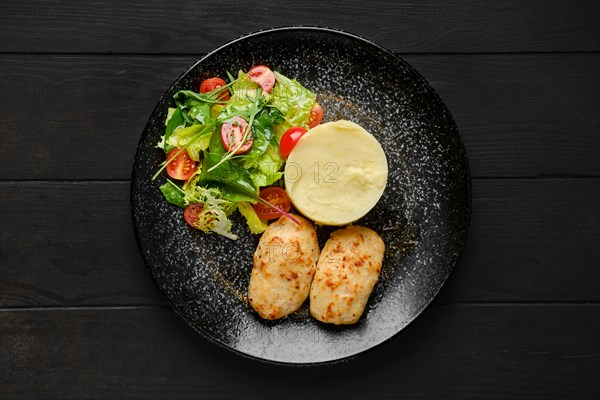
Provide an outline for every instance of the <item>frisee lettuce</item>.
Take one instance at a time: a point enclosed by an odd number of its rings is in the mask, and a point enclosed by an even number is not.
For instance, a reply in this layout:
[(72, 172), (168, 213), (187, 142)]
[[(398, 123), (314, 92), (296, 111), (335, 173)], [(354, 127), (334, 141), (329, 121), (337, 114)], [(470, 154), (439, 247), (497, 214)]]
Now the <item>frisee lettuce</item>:
[[(225, 87), (204, 94), (188, 90), (178, 91), (173, 97), (176, 107), (168, 108), (165, 132), (157, 146), (168, 152), (175, 148), (186, 151), (192, 159), (200, 163), (194, 175), (184, 183), (182, 187), (169, 180), (159, 188), (168, 202), (183, 208), (191, 204), (203, 204), (196, 227), (206, 233), (215, 232), (232, 239), (238, 238), (231, 231), (229, 215), (237, 209), (245, 218), (252, 233), (262, 233), (268, 224), (256, 215), (251, 203), (260, 203), (275, 207), (258, 197), (259, 188), (274, 184), (282, 178), (284, 161), (279, 150), (279, 139), (290, 126), (302, 126), (307, 128), (311, 109), (317, 97), (294, 79), (290, 79), (276, 72), (276, 83), (270, 94), (265, 92), (243, 72), (239, 71), (236, 79), (228, 73), (230, 82)], [(252, 136), (253, 142), (251, 149), (243, 154), (236, 154), (225, 149), (221, 141), (220, 131), (223, 122), (239, 115), (248, 122), (250, 130), (244, 133)], [(218, 98), (224, 90), (229, 90), (231, 97), (226, 103)], [(167, 165), (165, 161), (153, 178), (157, 178)], [(293, 216), (283, 213), (294, 222)]]
[(182, 190), (184, 193), (184, 201), (186, 205), (194, 203), (200, 203), (203, 207), (195, 223), (195, 227), (206, 233), (210, 233), (214, 232), (233, 240), (238, 239), (237, 235), (231, 233), (232, 224), (228, 217), (236, 208), (235, 204), (222, 198), (221, 192), (218, 188), (212, 187), (205, 187), (198, 185), (199, 175), (197, 173), (184, 184)]

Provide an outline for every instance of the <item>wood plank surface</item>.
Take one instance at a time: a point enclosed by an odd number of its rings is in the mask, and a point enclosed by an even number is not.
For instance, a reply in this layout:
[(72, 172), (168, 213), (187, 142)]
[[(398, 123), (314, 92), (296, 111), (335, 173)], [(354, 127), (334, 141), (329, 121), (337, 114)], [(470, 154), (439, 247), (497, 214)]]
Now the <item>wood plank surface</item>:
[[(1, 234), (0, 307), (160, 304), (165, 302), (145, 269), (135, 241), (130, 214), (128, 182), (81, 183), (3, 182), (0, 186), (0, 227)], [(474, 180), (473, 185), (473, 212), (467, 245), (457, 269), (438, 301), (446, 303), (504, 301), (600, 301), (600, 294), (597, 289), (600, 285), (600, 250), (597, 245), (600, 240), (600, 179), (527, 179), (523, 180)]]
[[(222, 1), (94, 0), (3, 0), (0, 4), (0, 320), (0, 400), (55, 399), (367, 399), (600, 399), (600, 116), (600, 0), (471, 1), (311, 0)], [(148, 273), (139, 252), (132, 227), (129, 196), (131, 168), (137, 143), (146, 121), (162, 93), (196, 59), (228, 41), (257, 30), (284, 25), (322, 25), (355, 33), (391, 49), (415, 67), (441, 95), (457, 122), (469, 156), (473, 182), (473, 208), (468, 240), (455, 273), (431, 307), (395, 339), (366, 354), (334, 365), (299, 368), (268, 364), (235, 355), (195, 333), (172, 311)]]
[[(129, 179), (136, 146), (145, 123), (161, 94), (179, 74), (195, 61), (195, 57), (150, 57), (3, 55), (0, 59), (0, 142), (0, 179)], [(600, 176), (600, 98), (596, 95), (600, 89), (600, 55), (535, 55), (497, 56), (412, 56), (405, 58), (418, 69), (440, 93), (454, 116), (466, 146), (474, 177), (523, 177), (545, 175)]]
[(0, 183), (0, 210), (1, 251), (2, 267), (0, 271), (0, 306), (26, 306), (49, 305), (60, 306), (118, 304), (164, 304), (165, 302), (146, 269), (138, 249), (133, 230), (130, 207), (128, 182), (110, 183), (45, 183), (26, 182), (13, 184)]
[(365, 0), (346, 2), (341, 0), (317, 1), (270, 0), (253, 3), (242, 3), (231, 0), (205, 0), (200, 3), (177, 0), (167, 2), (158, 0), (134, 1), (104, 0), (91, 2), (46, 0), (3, 0), (0, 12), (0, 52), (94, 52), (117, 53), (192, 53), (205, 52), (247, 33), (275, 26), (298, 25), (316, 25), (347, 30), (378, 42), (394, 51), (405, 52), (482, 52), (599, 51), (600, 45), (597, 24), (600, 19), (600, 8), (596, 0), (540, 0), (528, 1), (508, 0), (501, 2), (486, 0), (463, 2), (449, 2), (434, 0), (400, 2), (379, 0)]
[(557, 399), (596, 399), (599, 394), (600, 326), (600, 305), (451, 305), (432, 307), (404, 332), (378, 349), (344, 363), (307, 368), (282, 367), (243, 358), (218, 347), (195, 333), (167, 307), (70, 310), (21, 310), (0, 312), (0, 352), (3, 356), (0, 397), (4, 399), (105, 399), (109, 398), (150, 399), (254, 399), (275, 398), (298, 399), (363, 399), (367, 397), (382, 399)]
[(463, 255), (454, 275), (440, 297), (440, 301), (600, 301), (600, 247), (600, 179), (524, 179), (520, 180), (473, 180), (472, 216), (467, 242)]

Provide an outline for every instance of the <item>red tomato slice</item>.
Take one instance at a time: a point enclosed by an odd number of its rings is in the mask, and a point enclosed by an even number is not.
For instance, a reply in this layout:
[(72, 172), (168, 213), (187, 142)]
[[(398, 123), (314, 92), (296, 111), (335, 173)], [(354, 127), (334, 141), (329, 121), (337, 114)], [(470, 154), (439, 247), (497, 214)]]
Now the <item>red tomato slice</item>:
[[(222, 79), (218, 77), (214, 77), (205, 80), (201, 83), (199, 91), (202, 93), (207, 93), (222, 87), (226, 86), (226, 82)], [(218, 99), (226, 101), (230, 99), (230, 95), (228, 90), (224, 90), (218, 97)]]
[(323, 110), (321, 106), (317, 103), (315, 101), (315, 103), (311, 109), (308, 123), (310, 128), (314, 128), (315, 127), (321, 123), (323, 119)]
[[(223, 123), (221, 130), (221, 138), (223, 145), (227, 151), (232, 151), (237, 148), (241, 141), (248, 126), (248, 123), (242, 118), (238, 116), (233, 118), (230, 120)], [(252, 132), (249, 132), (245, 142), (234, 154), (239, 154), (247, 152), (251, 147), (253, 143)]]
[(204, 208), (203, 204), (199, 203), (194, 203), (187, 206), (184, 211), (184, 218), (187, 224), (192, 227), (197, 229), (197, 223), (199, 216), (202, 212)]
[[(177, 157), (171, 161), (166, 165), (166, 169), (169, 176), (174, 179), (181, 180), (186, 180), (190, 178), (195, 171), (197, 167), (196, 162), (190, 158), (186, 150), (183, 150)], [(176, 148), (169, 152), (167, 156), (167, 160), (171, 160), (178, 153), (180, 149)]]
[(286, 159), (299, 140), (306, 132), (306, 129), (300, 126), (296, 126), (288, 129), (283, 135), (279, 143), (281, 155)]
[[(276, 186), (271, 186), (265, 188), (260, 191), (259, 197), (276, 206), (285, 212), (289, 212), (291, 208), (291, 202), (285, 191), (281, 188)], [(259, 218), (266, 220), (270, 220), (278, 218), (282, 216), (282, 213), (262, 203), (257, 203), (252, 205)]]
[(267, 93), (271, 91), (275, 84), (275, 76), (273, 72), (267, 67), (263, 65), (259, 65), (252, 68), (248, 73), (248, 77), (254, 82), (260, 85), (263, 90)]

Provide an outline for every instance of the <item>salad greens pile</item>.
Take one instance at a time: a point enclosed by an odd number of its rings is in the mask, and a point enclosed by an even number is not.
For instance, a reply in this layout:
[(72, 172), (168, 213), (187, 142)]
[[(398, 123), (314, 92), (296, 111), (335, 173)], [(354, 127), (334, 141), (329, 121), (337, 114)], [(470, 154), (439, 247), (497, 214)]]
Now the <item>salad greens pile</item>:
[[(260, 187), (279, 184), (283, 176), (284, 158), (280, 155), (279, 144), (282, 135), (289, 127), (296, 126), (308, 127), (311, 108), (315, 103), (316, 95), (294, 80), (275, 72), (275, 85), (267, 92), (246, 73), (239, 71), (237, 78), (228, 73), (229, 83), (205, 93), (200, 93), (190, 90), (179, 90), (173, 97), (175, 107), (169, 108), (165, 123), (165, 132), (157, 146), (167, 154), (176, 153), (163, 163), (153, 179), (159, 177), (163, 170), (183, 152), (197, 164), (192, 176), (185, 180), (168, 180), (159, 188), (168, 202), (183, 208), (196, 204), (200, 205), (193, 226), (207, 233), (216, 233), (232, 239), (238, 239), (231, 231), (232, 225), (229, 218), (237, 209), (244, 216), (252, 233), (261, 233), (267, 228), (266, 221), (260, 219), (251, 204), (259, 203), (271, 205), (259, 197)], [(248, 125), (238, 146), (228, 150), (223, 143), (221, 132), (224, 123), (230, 123), (237, 117), (241, 117)], [(250, 149), (242, 153), (239, 148), (248, 139), (253, 140)]]

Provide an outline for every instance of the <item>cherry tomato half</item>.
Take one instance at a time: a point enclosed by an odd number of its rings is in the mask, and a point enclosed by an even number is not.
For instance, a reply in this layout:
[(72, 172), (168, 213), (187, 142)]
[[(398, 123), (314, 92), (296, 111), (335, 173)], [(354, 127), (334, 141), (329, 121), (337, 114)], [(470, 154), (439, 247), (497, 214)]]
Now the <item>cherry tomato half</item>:
[[(259, 197), (276, 206), (285, 212), (289, 212), (291, 208), (291, 202), (285, 191), (281, 188), (276, 186), (271, 186), (263, 189), (259, 192)], [(259, 218), (266, 220), (270, 220), (278, 218), (283, 215), (282, 213), (262, 203), (257, 203), (252, 205)]]
[[(169, 176), (174, 179), (181, 180), (186, 180), (190, 178), (195, 171), (197, 167), (196, 162), (189, 157), (187, 150), (184, 150), (174, 159), (167, 164), (166, 169)], [(180, 149), (176, 148), (169, 152), (167, 156), (167, 160), (171, 160), (178, 153)]]
[(254, 82), (260, 85), (263, 90), (267, 93), (271, 91), (275, 84), (275, 76), (273, 72), (267, 67), (263, 65), (259, 65), (252, 68), (248, 73), (248, 77)]
[(197, 229), (199, 215), (201, 214), (204, 208), (203, 204), (199, 203), (194, 203), (187, 206), (184, 211), (184, 218), (187, 224), (192, 227)]
[(300, 138), (306, 133), (306, 129), (300, 126), (296, 126), (288, 129), (283, 135), (279, 143), (281, 155), (285, 158), (287, 158), (292, 150), (296, 145)]
[[(219, 88), (226, 86), (226, 82), (222, 79), (218, 77), (215, 77), (204, 80), (201, 84), (200, 87), (200, 93), (207, 93)], [(218, 97), (218, 99), (226, 101), (230, 99), (230, 95), (228, 90), (224, 90)]]
[[(231, 119), (223, 123), (221, 130), (221, 138), (223, 145), (227, 151), (232, 151), (238, 147), (249, 124), (242, 118), (238, 116)], [(239, 154), (247, 152), (251, 147), (253, 143), (252, 132), (249, 132), (245, 142), (234, 154)]]
[(315, 103), (311, 109), (308, 123), (310, 128), (314, 128), (315, 127), (321, 123), (323, 119), (323, 109), (319, 104), (315, 102)]

